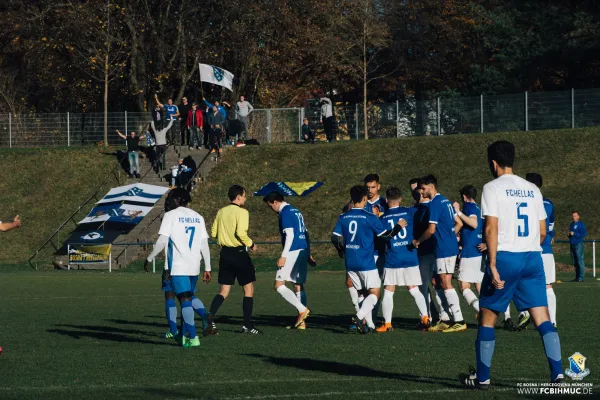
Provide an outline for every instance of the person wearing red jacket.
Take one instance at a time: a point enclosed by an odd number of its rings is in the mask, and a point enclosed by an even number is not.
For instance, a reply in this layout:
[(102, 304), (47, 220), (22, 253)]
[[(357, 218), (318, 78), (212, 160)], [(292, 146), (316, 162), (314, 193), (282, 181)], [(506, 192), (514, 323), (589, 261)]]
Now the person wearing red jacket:
[(197, 150), (202, 146), (200, 133), (203, 129), (203, 113), (198, 107), (195, 101), (192, 106), (187, 115), (187, 121), (186, 125), (190, 132), (190, 136), (189, 149), (192, 150), (195, 146)]

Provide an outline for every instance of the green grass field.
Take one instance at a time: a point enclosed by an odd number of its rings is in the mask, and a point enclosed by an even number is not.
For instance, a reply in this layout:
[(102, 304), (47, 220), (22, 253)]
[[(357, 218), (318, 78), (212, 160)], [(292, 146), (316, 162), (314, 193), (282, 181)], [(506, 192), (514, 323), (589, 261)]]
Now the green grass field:
[[(0, 279), (0, 291), (3, 353), (0, 357), (0, 399), (130, 398), (272, 399), (305, 398), (351, 399), (358, 398), (449, 398), (516, 398), (516, 382), (545, 382), (548, 378), (548, 369), (539, 335), (532, 329), (519, 333), (498, 330), (493, 370), (494, 388), (485, 393), (463, 391), (457, 381), (457, 375), (474, 362), (474, 342), (476, 335), (474, 311), (463, 304), (469, 328), (467, 332), (452, 334), (419, 332), (411, 329), (417, 321), (416, 308), (407, 290), (399, 290), (395, 296), (394, 331), (387, 334), (360, 335), (346, 330), (352, 310), (342, 271), (325, 271), (339, 266), (322, 266), (310, 272), (307, 288), (309, 306), (313, 311), (306, 331), (284, 329), (294, 318), (294, 310), (272, 290), (273, 272), (259, 272), (255, 305), (255, 322), (265, 333), (259, 336), (247, 336), (237, 332), (241, 325), (241, 290), (237, 287), (216, 318), (221, 335), (201, 340), (201, 347), (185, 350), (158, 336), (167, 330), (159, 275), (134, 273), (107, 273), (74, 271), (4, 273)], [(594, 334), (599, 328), (594, 300), (600, 284), (588, 275), (586, 282), (557, 284), (558, 320), (564, 367), (568, 365), (567, 357), (578, 351), (587, 357), (591, 375), (584, 381), (599, 384), (600, 345)], [(216, 282), (199, 286), (199, 296), (207, 307), (218, 287)]]

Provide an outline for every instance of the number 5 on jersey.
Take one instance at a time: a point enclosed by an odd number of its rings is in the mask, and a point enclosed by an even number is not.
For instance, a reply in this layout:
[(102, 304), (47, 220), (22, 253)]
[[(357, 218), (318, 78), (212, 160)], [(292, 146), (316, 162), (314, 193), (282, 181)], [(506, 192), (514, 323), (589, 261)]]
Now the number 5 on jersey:
[(529, 226), (528, 215), (522, 213), (522, 209), (523, 209), (527, 208), (528, 204), (526, 203), (517, 203), (517, 218), (519, 219), (518, 232), (518, 237), (525, 237), (529, 236)]

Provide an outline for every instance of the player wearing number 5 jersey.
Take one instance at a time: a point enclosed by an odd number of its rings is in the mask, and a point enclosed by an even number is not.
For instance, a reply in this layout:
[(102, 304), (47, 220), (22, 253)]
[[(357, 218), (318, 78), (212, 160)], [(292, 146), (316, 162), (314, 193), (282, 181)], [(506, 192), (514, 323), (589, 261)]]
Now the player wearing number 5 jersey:
[[(275, 290), (289, 303), (297, 309), (298, 315), (296, 322), (292, 327), (305, 330), (305, 320), (311, 311), (306, 307), (306, 295), (304, 289), (307, 273), (307, 265), (310, 255), (309, 240), (303, 217), (299, 210), (285, 202), (283, 195), (277, 192), (272, 192), (263, 198), (264, 202), (274, 211), (278, 214), (279, 228), (283, 249), (281, 256), (277, 263), (278, 269), (275, 280)], [(293, 282), (295, 292), (286, 287), (286, 282)]]
[(374, 243), (376, 237), (388, 240), (399, 233), (405, 223), (400, 222), (390, 230), (386, 230), (377, 216), (364, 210), (367, 199), (367, 189), (363, 186), (353, 186), (350, 193), (353, 204), (353, 208), (339, 217), (332, 236), (332, 241), (341, 256), (345, 253), (345, 262), (348, 275), (357, 291), (368, 292), (368, 296), (363, 300), (362, 305), (354, 318), (354, 322), (359, 332), (364, 333), (369, 332), (362, 319), (366, 319), (368, 327), (374, 329), (371, 312), (378, 300), (380, 294), (381, 280), (378, 273), (374, 257)]
[(396, 286), (407, 286), (416, 303), (420, 314), (422, 326), (428, 326), (429, 322), (428, 311), (425, 297), (418, 288), (422, 284), (417, 249), (412, 245), (414, 225), (414, 215), (417, 209), (413, 207), (401, 207), (402, 197), (400, 189), (391, 186), (386, 192), (389, 208), (381, 218), (383, 225), (392, 229), (403, 219), (407, 225), (401, 229), (399, 233), (390, 239), (387, 243), (385, 262), (383, 274), (384, 278), (384, 292), (382, 302), (382, 311), (385, 322), (376, 331), (381, 333), (392, 331), (393, 298)]
[(479, 327), (476, 344), (477, 371), (461, 379), (468, 388), (488, 389), (490, 382), (491, 363), (495, 345), (495, 333), (494, 328), (498, 313), (505, 311), (512, 299), (519, 311), (528, 310), (542, 339), (550, 369), (552, 382), (561, 382), (564, 378), (562, 374), (560, 341), (557, 331), (549, 320), (546, 292), (546, 279), (541, 254), (541, 244), (546, 236), (546, 214), (540, 190), (533, 184), (513, 174), (512, 168), (514, 161), (515, 149), (513, 144), (505, 141), (498, 141), (488, 146), (488, 159), (492, 173), (497, 178), (484, 186), (482, 197), (482, 212), (486, 220), (485, 230), (488, 252), (489, 264), (482, 282), (480, 301)]
[(183, 347), (195, 347), (201, 345), (195, 329), (193, 301), (199, 273), (201, 260), (205, 260), (205, 271), (203, 280), (207, 282), (211, 279), (210, 253), (208, 246), (208, 235), (203, 217), (196, 212), (186, 207), (191, 200), (188, 192), (184, 189), (174, 189), (170, 200), (175, 203), (169, 211), (165, 213), (159, 232), (159, 238), (146, 262), (151, 262), (167, 246), (164, 278), (169, 281), (180, 302), (182, 318), (181, 339)]

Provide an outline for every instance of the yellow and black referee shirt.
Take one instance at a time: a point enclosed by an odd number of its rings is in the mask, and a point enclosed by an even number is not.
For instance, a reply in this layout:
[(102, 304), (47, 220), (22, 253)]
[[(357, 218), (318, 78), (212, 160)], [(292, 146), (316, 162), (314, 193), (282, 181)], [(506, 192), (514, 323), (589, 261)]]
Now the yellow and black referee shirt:
[(217, 239), (218, 244), (223, 247), (242, 247), (240, 246), (252, 247), (253, 241), (248, 237), (249, 221), (249, 212), (245, 209), (235, 204), (231, 204), (220, 209), (217, 214), (211, 230), (211, 236)]

